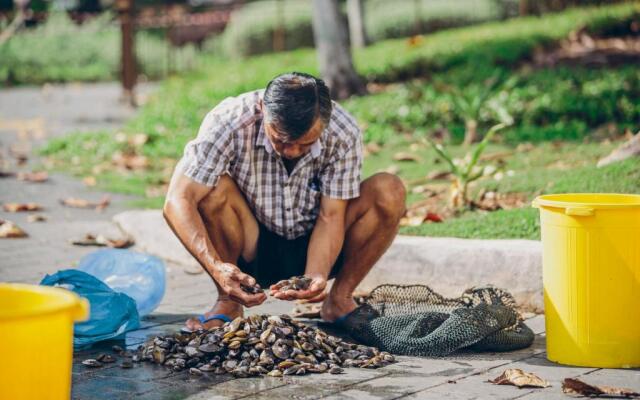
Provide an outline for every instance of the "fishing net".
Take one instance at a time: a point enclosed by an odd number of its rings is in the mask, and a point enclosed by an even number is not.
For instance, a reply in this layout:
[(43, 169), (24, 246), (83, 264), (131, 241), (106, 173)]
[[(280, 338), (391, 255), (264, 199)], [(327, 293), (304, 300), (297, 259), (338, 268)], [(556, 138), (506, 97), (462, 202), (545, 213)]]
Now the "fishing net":
[(364, 343), (395, 354), (419, 356), (445, 356), (459, 350), (465, 349), (477, 351), (510, 351), (527, 347), (533, 342), (534, 334), (524, 323), (516, 308), (516, 302), (510, 293), (494, 287), (470, 288), (457, 298), (446, 298), (424, 285), (413, 285), (407, 286), (386, 284), (377, 287), (368, 295), (360, 299), (360, 306), (345, 319), (344, 326), (354, 338)]

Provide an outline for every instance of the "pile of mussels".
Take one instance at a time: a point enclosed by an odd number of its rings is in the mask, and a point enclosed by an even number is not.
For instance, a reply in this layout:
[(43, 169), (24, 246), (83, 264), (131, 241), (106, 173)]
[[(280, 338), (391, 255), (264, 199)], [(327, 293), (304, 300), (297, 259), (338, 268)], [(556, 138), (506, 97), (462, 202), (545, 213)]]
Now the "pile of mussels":
[(323, 331), (303, 324), (286, 315), (278, 316), (254, 315), (244, 318), (239, 317), (217, 328), (186, 334), (178, 334), (162, 337), (156, 337), (140, 347), (134, 361), (142, 360), (160, 364), (177, 371), (188, 369), (191, 374), (198, 375), (210, 372), (217, 374), (230, 373), (237, 377), (245, 377), (263, 375), (279, 377), (285, 375), (302, 375), (308, 373), (341, 373), (343, 367), (378, 368), (389, 364), (395, 361), (392, 355), (375, 348), (346, 342)]

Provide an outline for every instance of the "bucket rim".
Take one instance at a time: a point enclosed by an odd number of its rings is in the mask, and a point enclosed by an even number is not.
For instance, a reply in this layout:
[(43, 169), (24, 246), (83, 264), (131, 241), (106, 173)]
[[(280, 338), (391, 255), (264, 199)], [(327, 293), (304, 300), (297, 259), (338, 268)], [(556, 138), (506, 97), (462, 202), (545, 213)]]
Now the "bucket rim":
[(37, 316), (46, 315), (59, 312), (69, 311), (73, 312), (83, 300), (74, 293), (64, 289), (58, 288), (27, 284), (13, 283), (6, 283), (0, 282), (0, 292), (7, 290), (22, 293), (28, 292), (38, 294), (55, 297), (57, 301), (42, 306), (36, 309), (26, 311), (4, 310), (0, 311), (0, 321), (21, 318), (27, 318)]
[[(588, 207), (594, 209), (619, 209), (640, 208), (640, 194), (606, 193), (563, 193), (559, 194), (550, 194), (537, 196), (531, 204), (535, 207), (547, 207), (560, 208), (583, 207)], [(615, 197), (622, 199), (635, 200), (632, 202), (620, 202), (620, 203), (608, 201), (601, 202), (595, 201), (587, 201), (561, 200), (563, 196), (568, 198), (572, 196), (602, 196)]]

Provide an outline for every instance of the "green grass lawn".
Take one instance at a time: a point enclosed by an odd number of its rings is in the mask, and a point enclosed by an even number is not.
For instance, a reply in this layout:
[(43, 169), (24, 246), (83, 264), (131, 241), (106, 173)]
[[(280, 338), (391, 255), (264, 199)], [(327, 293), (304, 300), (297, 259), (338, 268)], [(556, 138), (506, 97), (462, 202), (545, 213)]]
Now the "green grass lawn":
[[(636, 158), (601, 168), (595, 168), (597, 160), (611, 151), (619, 142), (611, 143), (547, 142), (518, 150), (517, 146), (490, 145), (483, 155), (510, 154), (503, 158), (504, 163), (498, 167), (500, 171), (504, 171), (503, 178), (499, 180), (488, 177), (481, 179), (471, 188), (472, 197), (482, 189), (506, 193), (515, 192), (524, 194), (529, 202), (540, 193), (592, 192), (640, 193), (640, 160)], [(414, 227), (401, 227), (401, 233), (413, 235), (438, 236), (448, 236), (466, 238), (517, 238), (538, 239), (540, 235), (537, 210), (529, 208), (487, 212), (478, 211), (468, 212), (442, 223), (427, 223)], [(421, 181), (428, 173), (445, 170), (444, 165), (438, 161), (432, 148), (422, 146), (413, 151), (422, 161), (393, 161), (393, 155), (400, 151), (406, 152), (409, 146), (403, 139), (383, 146), (380, 152), (366, 157), (363, 172), (366, 177), (393, 165), (400, 169), (397, 174), (408, 184), (408, 205), (423, 199), (423, 194), (412, 193), (412, 189), (426, 183), (446, 185), (447, 181)], [(457, 156), (463, 155), (466, 150), (461, 146), (450, 146), (450, 152)], [(497, 164), (493, 160), (480, 165)]]
[[(540, 18), (524, 18), (438, 32), (410, 45), (406, 39), (388, 40), (354, 53), (356, 69), (371, 82), (403, 82), (386, 86), (383, 92), (342, 102), (355, 115), (363, 128), (365, 141), (380, 143), (384, 149), (365, 161), (364, 176), (390, 166), (394, 152), (410, 150), (406, 137), (418, 137), (438, 128), (449, 129), (454, 144), (459, 142), (463, 134), (464, 118), (453, 109), (451, 87), (460, 90), (479, 89), (489, 77), (499, 73), (507, 79), (491, 97), (488, 104), (500, 103), (516, 119), (516, 124), (499, 137), (503, 144), (492, 144), (486, 153), (513, 151), (522, 140), (536, 141), (536, 149), (505, 158), (504, 171), (514, 172), (500, 181), (483, 180), (475, 187), (507, 192), (523, 192), (530, 197), (537, 192), (572, 191), (638, 191), (638, 163), (633, 161), (603, 169), (594, 169), (596, 159), (611, 150), (611, 145), (583, 142), (594, 129), (604, 122), (636, 129), (640, 114), (640, 72), (633, 66), (616, 68), (532, 70), (520, 67), (535, 47), (549, 45), (581, 26), (596, 30), (625, 21), (640, 12), (639, 2), (604, 7), (574, 9)], [(42, 151), (53, 167), (81, 176), (96, 176), (99, 188), (143, 196), (137, 206), (160, 207), (163, 201), (158, 193), (166, 183), (187, 141), (194, 137), (205, 113), (226, 97), (263, 87), (273, 77), (282, 72), (296, 70), (317, 74), (315, 51), (300, 50), (231, 61), (212, 58), (203, 59), (198, 70), (166, 80), (135, 117), (122, 129), (127, 137), (143, 132), (149, 138), (144, 145), (131, 145), (112, 132), (81, 132), (50, 141)], [(427, 224), (413, 228), (403, 228), (403, 233), (471, 237), (538, 237), (534, 210), (522, 209), (485, 214), (469, 213), (441, 224)], [(415, 150), (423, 160), (419, 163), (398, 163), (400, 176), (407, 181), (424, 177), (428, 172), (439, 169), (431, 150), (423, 147)], [(111, 160), (117, 151), (147, 156), (149, 167), (136, 171), (116, 169)], [(490, 105), (479, 120), (481, 132), (496, 121)], [(550, 143), (551, 139), (564, 141), (560, 147)], [(411, 193), (409, 201), (417, 201), (419, 196)], [(463, 149), (453, 146), (452, 151), (459, 154)]]

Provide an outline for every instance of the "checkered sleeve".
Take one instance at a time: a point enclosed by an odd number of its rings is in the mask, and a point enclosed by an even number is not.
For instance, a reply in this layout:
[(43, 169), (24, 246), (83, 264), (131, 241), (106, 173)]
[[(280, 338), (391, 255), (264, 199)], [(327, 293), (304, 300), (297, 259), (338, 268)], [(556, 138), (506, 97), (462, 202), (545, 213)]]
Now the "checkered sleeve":
[(360, 181), (363, 155), (362, 142), (360, 131), (358, 129), (351, 144), (343, 143), (343, 151), (340, 151), (337, 159), (328, 166), (323, 172), (320, 177), (321, 187), (321, 193), (326, 196), (331, 198), (344, 200), (358, 197), (360, 194)]
[(200, 127), (197, 137), (186, 145), (183, 157), (179, 165), (182, 168), (183, 174), (197, 182), (212, 187), (216, 185), (221, 175), (227, 172), (233, 153), (232, 130), (228, 125), (224, 123), (214, 109), (206, 115)]

